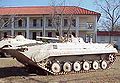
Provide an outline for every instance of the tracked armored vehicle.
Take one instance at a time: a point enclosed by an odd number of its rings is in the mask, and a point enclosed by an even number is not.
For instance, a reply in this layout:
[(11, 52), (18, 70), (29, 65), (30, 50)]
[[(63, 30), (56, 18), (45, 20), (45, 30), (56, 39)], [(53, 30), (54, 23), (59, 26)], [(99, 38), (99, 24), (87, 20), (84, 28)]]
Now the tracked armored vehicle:
[(37, 44), (41, 44), (44, 42), (33, 40), (27, 39), (22, 35), (18, 35), (14, 38), (5, 38), (0, 41), (0, 53), (1, 57), (10, 57), (10, 55), (6, 55), (6, 53), (2, 51), (2, 48), (7, 47), (15, 47), (13, 48), (18, 47), (22, 47), (23, 46), (24, 47), (25, 46)]
[[(76, 38), (72, 36), (68, 38), (64, 37), (65, 38), (59, 38), (60, 42), (56, 43), (47, 43), (40, 45), (34, 45), (26, 47), (13, 47), (5, 48), (2, 50), (9, 54), (13, 56), (12, 57), (16, 58), (18, 61), (22, 63), (26, 66), (32, 67), (36, 67), (40, 68), (40, 71), (43, 72), (45, 71), (46, 72), (50, 74), (56, 75), (59, 74), (73, 73), (83, 71), (88, 71), (93, 70), (104, 69), (102, 70), (109, 68), (114, 61), (115, 61), (116, 57), (117, 50), (110, 44), (101, 44), (95, 43), (89, 42), (91, 43), (85, 43), (82, 38)], [(27, 50), (22, 51), (16, 49), (23, 49), (21, 48), (26, 48)]]

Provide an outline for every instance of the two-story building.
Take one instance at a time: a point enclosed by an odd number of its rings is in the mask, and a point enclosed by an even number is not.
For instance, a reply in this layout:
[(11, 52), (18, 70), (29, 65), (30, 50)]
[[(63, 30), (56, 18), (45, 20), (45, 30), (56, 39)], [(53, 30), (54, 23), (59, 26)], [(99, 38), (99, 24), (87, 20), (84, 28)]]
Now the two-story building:
[(99, 13), (82, 8), (74, 6), (54, 6), (56, 7), (50, 6), (32, 6), (30, 7), (6, 7), (0, 8), (0, 36), (2, 37), (6, 35), (15, 36), (19, 34), (21, 34), (25, 36), (27, 38), (36, 39), (36, 36), (50, 36), (48, 37), (54, 36), (55, 38), (57, 32), (59, 31), (60, 34), (63, 35), (69, 32), (70, 33), (71, 33), (75, 36), (80, 36), (84, 38), (85, 41), (87, 37), (87, 41), (89, 41), (90, 37), (93, 37), (93, 40), (96, 41), (97, 27), (96, 29), (97, 21), (98, 21), (100, 17), (100, 13)]

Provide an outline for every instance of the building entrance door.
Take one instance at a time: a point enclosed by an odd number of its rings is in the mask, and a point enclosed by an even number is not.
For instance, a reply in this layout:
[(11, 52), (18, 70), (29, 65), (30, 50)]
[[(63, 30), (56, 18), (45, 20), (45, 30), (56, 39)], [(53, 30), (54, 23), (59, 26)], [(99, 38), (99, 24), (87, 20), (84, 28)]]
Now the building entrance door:
[(9, 37), (7, 36), (7, 32), (4, 32), (4, 38), (5, 38)]
[(36, 40), (36, 32), (33, 32), (32, 35), (32, 39)]
[(52, 37), (52, 32), (48, 32), (48, 37)]

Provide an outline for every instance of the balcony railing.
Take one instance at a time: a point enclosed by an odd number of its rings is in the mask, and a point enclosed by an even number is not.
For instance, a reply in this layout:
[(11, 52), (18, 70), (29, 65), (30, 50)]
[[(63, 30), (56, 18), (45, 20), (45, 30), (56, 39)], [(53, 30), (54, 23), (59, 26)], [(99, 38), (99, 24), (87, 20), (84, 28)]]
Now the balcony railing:
[(94, 23), (83, 23), (79, 24), (79, 29), (82, 30), (94, 30)]
[[(95, 29), (94, 23), (80, 23), (79, 26), (78, 30), (94, 30), (94, 27)], [(35, 30), (33, 29), (37, 30), (38, 28), (38, 30), (43, 28), (44, 27), (39, 25), (35, 26), (30, 25), (29, 28)], [(63, 26), (62, 29), (64, 30), (68, 30), (69, 28), (70, 27), (70, 30), (75, 30), (77, 28), (73, 26), (66, 26), (67, 27)], [(17, 25), (16, 26), (15, 24), (14, 29), (21, 29), (19, 30), (25, 29), (28, 27), (24, 25), (20, 27)], [(46, 24), (45, 29), (48, 30), (56, 30), (56, 28), (51, 26), (47, 26)], [(3, 29), (11, 29), (11, 26), (7, 27), (3, 27)], [(59, 28), (60, 28), (60, 27), (59, 26)]]
[[(78, 30), (94, 30), (94, 26), (95, 28), (94, 23), (80, 23), (79, 26)], [(72, 30), (74, 30), (78, 27), (70, 26), (64, 27), (63, 25), (63, 29), (66, 30), (70, 28)]]

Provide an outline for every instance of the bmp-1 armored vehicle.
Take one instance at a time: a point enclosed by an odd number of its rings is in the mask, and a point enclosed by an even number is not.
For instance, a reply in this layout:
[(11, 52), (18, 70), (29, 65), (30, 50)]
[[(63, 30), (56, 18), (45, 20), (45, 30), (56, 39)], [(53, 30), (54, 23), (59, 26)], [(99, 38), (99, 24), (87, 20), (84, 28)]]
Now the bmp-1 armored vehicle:
[(2, 48), (7, 47), (15, 47), (13, 48), (18, 47), (19, 47), (31, 45), (37, 44), (41, 44), (44, 42), (33, 40), (27, 39), (22, 35), (18, 35), (14, 38), (5, 38), (0, 41), (0, 53), (1, 57), (10, 57), (10, 55), (5, 55), (7, 54), (2, 51)]
[[(16, 58), (19, 62), (23, 63), (25, 66), (34, 67), (39, 67), (41, 71), (49, 73), (54, 75), (78, 72), (82, 71), (86, 71), (93, 70), (104, 69), (102, 70), (109, 68), (111, 64), (115, 61), (116, 57), (117, 50), (110, 44), (101, 44), (95, 43), (89, 42), (91, 43), (85, 43), (82, 38), (76, 38), (71, 35), (70, 37), (58, 38), (60, 42), (54, 43), (46, 43), (39, 45), (33, 45), (25, 47), (11, 47), (3, 48), (3, 52), (4, 51), (9, 54), (13, 56), (12, 57)], [(17, 49), (22, 49), (25, 48), (25, 50), (19, 50)]]

